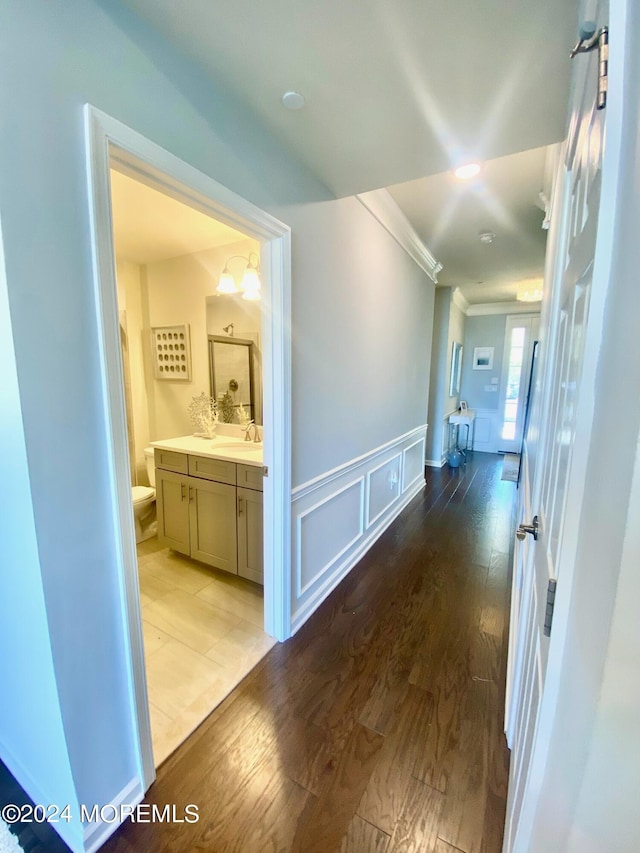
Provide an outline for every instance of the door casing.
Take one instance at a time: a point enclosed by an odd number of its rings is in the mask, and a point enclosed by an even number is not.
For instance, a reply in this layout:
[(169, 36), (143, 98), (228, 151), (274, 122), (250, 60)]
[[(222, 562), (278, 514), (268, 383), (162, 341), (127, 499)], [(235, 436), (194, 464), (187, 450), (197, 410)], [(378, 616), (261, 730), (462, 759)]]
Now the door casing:
[(121, 591), (123, 639), (127, 651), (133, 731), (142, 788), (146, 791), (155, 778), (147, 693), (138, 582), (135, 534), (131, 501), (125, 401), (123, 387), (112, 224), (109, 171), (113, 162), (124, 172), (260, 241), (264, 307), (262, 325), (264, 401), (263, 405), (264, 463), (269, 472), (264, 481), (264, 585), (265, 631), (282, 641), (291, 635), (290, 579), (291, 551), (289, 512), (291, 488), (291, 299), (291, 244), (289, 227), (171, 153), (88, 103), (84, 109), (89, 212), (99, 349), (114, 542)]

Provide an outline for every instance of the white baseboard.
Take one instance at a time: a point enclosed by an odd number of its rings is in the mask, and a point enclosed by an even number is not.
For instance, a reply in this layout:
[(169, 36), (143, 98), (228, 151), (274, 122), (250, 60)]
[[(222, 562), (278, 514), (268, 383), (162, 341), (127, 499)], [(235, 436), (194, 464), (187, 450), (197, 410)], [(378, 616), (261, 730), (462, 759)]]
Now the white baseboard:
[(440, 468), (444, 466), (446, 462), (446, 458), (442, 457), (440, 460), (436, 460), (426, 459), (425, 464), (430, 467)]
[[(120, 825), (120, 821), (107, 822), (100, 819), (93, 823), (84, 826), (84, 847), (85, 853), (95, 853), (117, 829)], [(118, 813), (123, 805), (136, 806), (144, 799), (144, 792), (140, 779), (134, 778), (124, 787), (110, 803), (101, 805), (101, 808), (107, 807)]]
[(424, 488), (424, 466), (426, 427), (420, 426), (377, 449), (321, 476), (295, 490), (292, 502), (292, 632), (295, 633), (360, 559), (414, 496)]

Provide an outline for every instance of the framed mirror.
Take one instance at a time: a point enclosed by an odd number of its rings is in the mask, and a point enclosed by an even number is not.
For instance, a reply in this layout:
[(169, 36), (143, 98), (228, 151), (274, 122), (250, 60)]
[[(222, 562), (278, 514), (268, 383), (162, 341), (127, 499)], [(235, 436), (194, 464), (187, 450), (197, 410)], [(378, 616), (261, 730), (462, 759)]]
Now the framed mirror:
[[(209, 335), (208, 342), (211, 396), (217, 401), (221, 422), (239, 422), (237, 411), (242, 404), (249, 418), (261, 424), (261, 413), (256, 410), (254, 364), (254, 344), (252, 340), (232, 337)], [(225, 394), (229, 394), (227, 410), (221, 407), (221, 399)], [(233, 420), (227, 420), (231, 414)]]
[(450, 383), (449, 396), (456, 396), (460, 391), (461, 369), (462, 363), (463, 345), (454, 341), (452, 345), (452, 355), (451, 362)]

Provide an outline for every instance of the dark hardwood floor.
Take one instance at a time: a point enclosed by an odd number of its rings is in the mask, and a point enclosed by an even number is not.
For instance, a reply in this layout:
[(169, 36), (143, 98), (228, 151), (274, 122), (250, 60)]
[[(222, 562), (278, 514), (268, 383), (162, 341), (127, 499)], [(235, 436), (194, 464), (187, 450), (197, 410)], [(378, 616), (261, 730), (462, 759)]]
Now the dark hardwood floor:
[(184, 744), (162, 766), (145, 802), (176, 805), (179, 815), (187, 804), (198, 805), (199, 821), (193, 824), (125, 824), (102, 849), (107, 853), (178, 851), (343, 853), (430, 853), (499, 853), (502, 844), (508, 765), (503, 723), (512, 510), (516, 484), (501, 481), (502, 457), (477, 453), (458, 471), (427, 469), (427, 486), (291, 641), (276, 647)]
[(509, 760), (503, 727), (510, 561), (515, 483), (501, 481), (502, 457), (477, 453), (461, 469), (427, 469), (427, 486), (292, 640), (275, 648), (161, 767), (144, 803), (174, 806), (179, 818), (188, 804), (198, 805), (198, 823), (125, 823), (101, 850), (107, 853), (179, 851), (317, 853), (501, 853)]

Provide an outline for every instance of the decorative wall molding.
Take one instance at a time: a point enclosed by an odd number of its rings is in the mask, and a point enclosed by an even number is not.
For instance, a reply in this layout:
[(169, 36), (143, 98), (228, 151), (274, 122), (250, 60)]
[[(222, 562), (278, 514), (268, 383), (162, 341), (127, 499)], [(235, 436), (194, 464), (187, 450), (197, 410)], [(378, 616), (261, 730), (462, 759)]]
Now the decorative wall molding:
[(411, 499), (424, 487), (424, 461), (426, 441), (426, 425), (420, 427), (299, 487), (292, 496), (292, 523), (295, 561), (292, 588), (292, 626), (294, 633), (359, 560)]
[(467, 316), (484, 316), (502, 314), (533, 314), (538, 315), (540, 312), (540, 304), (513, 301), (507, 302), (483, 303), (469, 305), (466, 312)]
[(413, 439), (426, 440), (428, 425), (424, 424), (366, 453), (309, 480), (293, 489), (291, 493), (293, 501), (299, 499), (324, 486), (332, 480), (358, 468), (365, 460), (371, 460), (388, 450), (399, 445), (403, 441)]
[(468, 312), (469, 306), (468, 302), (462, 293), (459, 287), (455, 287), (452, 292), (452, 300), (453, 304), (457, 306), (465, 316)]
[(437, 284), (437, 274), (443, 268), (421, 239), (411, 224), (387, 190), (380, 189), (357, 195), (358, 199), (398, 243), (427, 274), (433, 282)]
[[(364, 530), (365, 504), (365, 481), (362, 476), (358, 479), (337, 490), (298, 515), (296, 519), (296, 563), (295, 567), (296, 589), (296, 594), (298, 598), (302, 597), (322, 576), (326, 574), (337, 561), (363, 536)], [(332, 507), (340, 515), (344, 529), (342, 533), (347, 532), (347, 536), (339, 537), (347, 539), (346, 543), (314, 572), (310, 578), (305, 579), (305, 563), (303, 549), (305, 535), (304, 522), (308, 519), (311, 524), (313, 517), (318, 515), (324, 506), (329, 512)], [(353, 500), (357, 506), (353, 535), (349, 538), (348, 524), (349, 520), (347, 509), (349, 493), (353, 493)], [(320, 532), (324, 534), (324, 545), (326, 542), (326, 531), (323, 526)], [(333, 507), (341, 497), (340, 505)], [(335, 525), (333, 531), (335, 535)]]

